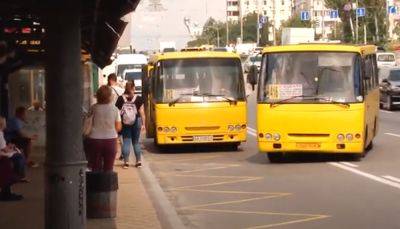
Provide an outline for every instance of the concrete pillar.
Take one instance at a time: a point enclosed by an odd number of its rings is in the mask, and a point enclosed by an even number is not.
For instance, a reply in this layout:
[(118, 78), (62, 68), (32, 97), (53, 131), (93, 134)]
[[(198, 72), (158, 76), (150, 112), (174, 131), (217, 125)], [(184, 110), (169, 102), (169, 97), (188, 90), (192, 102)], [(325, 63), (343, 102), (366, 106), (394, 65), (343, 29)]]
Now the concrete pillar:
[(51, 2), (46, 7), (44, 18), (46, 29), (46, 76), (47, 150), (45, 166), (45, 229), (86, 229), (86, 204), (85, 173), (86, 163), (83, 151), (81, 130), (82, 126), (82, 93), (83, 81), (80, 62), (81, 58), (80, 5), (81, 0), (60, 0)]

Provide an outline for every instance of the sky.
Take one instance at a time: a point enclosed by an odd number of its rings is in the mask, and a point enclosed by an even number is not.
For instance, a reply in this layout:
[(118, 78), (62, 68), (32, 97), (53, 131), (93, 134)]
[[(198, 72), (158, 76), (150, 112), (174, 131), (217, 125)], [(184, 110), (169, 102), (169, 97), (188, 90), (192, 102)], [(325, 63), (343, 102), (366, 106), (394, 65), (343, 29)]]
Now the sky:
[(149, 50), (159, 49), (159, 41), (175, 41), (178, 49), (184, 47), (191, 38), (184, 23), (184, 18), (189, 17), (193, 23), (195, 22), (202, 26), (210, 16), (218, 20), (225, 20), (226, 0), (158, 0), (162, 5), (165, 10), (157, 12), (153, 12), (149, 9), (151, 2), (157, 2), (157, 0), (142, 0), (135, 11), (132, 15), (132, 19), (130, 24), (131, 42), (136, 50)]

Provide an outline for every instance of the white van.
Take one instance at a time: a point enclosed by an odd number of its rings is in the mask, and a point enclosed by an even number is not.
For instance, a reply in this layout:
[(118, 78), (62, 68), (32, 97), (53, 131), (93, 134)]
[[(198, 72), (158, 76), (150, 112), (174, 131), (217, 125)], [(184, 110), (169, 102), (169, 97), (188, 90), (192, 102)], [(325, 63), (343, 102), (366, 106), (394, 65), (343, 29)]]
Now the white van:
[(395, 67), (396, 65), (396, 58), (394, 53), (386, 52), (379, 53), (379, 52), (375, 55), (377, 55), (377, 62), (378, 68), (387, 67)]
[(147, 56), (146, 56), (142, 54), (119, 54), (114, 62), (115, 64), (115, 73), (122, 87), (124, 87), (125, 84), (127, 80), (133, 80), (135, 83), (135, 89), (137, 93), (141, 93), (141, 85), (142, 67), (148, 63), (148, 61)]

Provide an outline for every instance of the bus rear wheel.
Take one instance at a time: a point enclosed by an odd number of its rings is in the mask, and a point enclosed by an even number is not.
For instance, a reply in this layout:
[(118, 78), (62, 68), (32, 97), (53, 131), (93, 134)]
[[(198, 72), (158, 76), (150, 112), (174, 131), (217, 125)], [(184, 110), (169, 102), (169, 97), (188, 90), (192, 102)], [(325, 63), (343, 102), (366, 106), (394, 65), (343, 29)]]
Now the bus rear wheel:
[(267, 153), (267, 156), (270, 162), (273, 163), (279, 163), (283, 162), (284, 155), (282, 154), (284, 153)]

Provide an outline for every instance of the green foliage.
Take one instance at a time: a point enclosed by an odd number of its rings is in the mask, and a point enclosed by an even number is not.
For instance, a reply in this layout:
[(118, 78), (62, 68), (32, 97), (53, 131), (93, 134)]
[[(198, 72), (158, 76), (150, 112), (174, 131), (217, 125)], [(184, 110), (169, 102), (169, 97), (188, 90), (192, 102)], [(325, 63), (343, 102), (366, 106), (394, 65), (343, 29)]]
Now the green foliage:
[[(358, 42), (361, 43), (363, 39), (364, 29), (364, 22), (366, 26), (367, 40), (370, 43), (376, 43), (378, 44), (386, 42), (387, 36), (387, 31), (386, 22), (387, 18), (386, 13), (386, 5), (385, 0), (359, 0), (359, 7), (366, 7), (366, 16), (362, 18), (359, 18), (358, 30), (359, 38)], [(336, 37), (345, 42), (357, 42), (353, 36), (352, 33), (350, 21), (352, 21), (354, 26), (354, 31), (356, 27), (355, 13), (353, 9), (351, 12), (344, 11), (344, 6), (350, 1), (346, 0), (325, 0), (325, 3), (328, 8), (335, 9), (339, 10), (339, 15), (342, 23), (340, 23), (341, 29), (338, 28), (337, 33), (341, 37), (337, 36)]]
[[(217, 34), (216, 29), (218, 29), (220, 37), (220, 46), (226, 46), (226, 23), (218, 21), (210, 17), (204, 25), (202, 34), (195, 39), (187, 43), (188, 46), (200, 46), (206, 44), (210, 44), (217, 45)], [(252, 13), (243, 18), (243, 42), (256, 42), (257, 36), (257, 13)], [(236, 43), (236, 39), (241, 36), (240, 26), (240, 22), (229, 22), (229, 43)], [(264, 25), (264, 27), (260, 31), (260, 43), (263, 44), (267, 43), (268, 35), (268, 25)]]
[(292, 15), (287, 21), (283, 22), (282, 27), (289, 27), (302, 28), (306, 28), (304, 27), (310, 28), (312, 27), (312, 23), (309, 21), (302, 21), (300, 16), (297, 12), (297, 14)]

